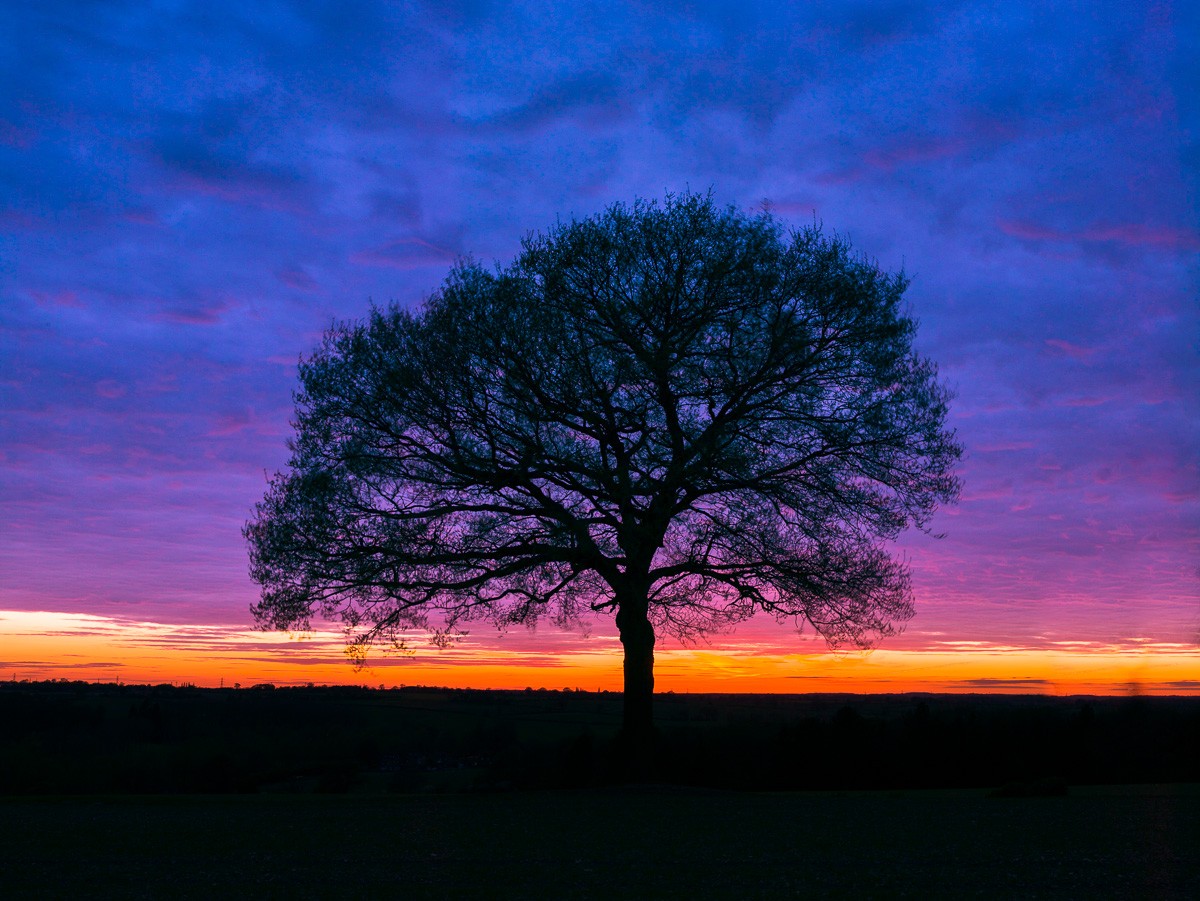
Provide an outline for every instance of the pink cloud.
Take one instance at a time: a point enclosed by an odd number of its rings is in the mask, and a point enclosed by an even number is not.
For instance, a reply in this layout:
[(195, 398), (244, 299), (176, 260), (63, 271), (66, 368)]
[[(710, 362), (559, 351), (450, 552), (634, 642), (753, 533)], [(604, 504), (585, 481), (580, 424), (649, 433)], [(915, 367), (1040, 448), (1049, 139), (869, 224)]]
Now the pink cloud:
[(1133, 223), (1089, 227), (1079, 231), (1069, 231), (1059, 230), (1034, 223), (1011, 220), (998, 220), (997, 225), (1002, 232), (1011, 236), (1036, 241), (1072, 242), (1078, 241), (1115, 243), (1128, 246), (1147, 247), (1157, 247), (1169, 250), (1200, 250), (1200, 234), (1193, 230), (1163, 226), (1149, 226)]
[(0, 119), (0, 144), (19, 149), (25, 149), (32, 145), (37, 135), (32, 129), (20, 127), (6, 120)]
[(862, 177), (864, 171), (860, 168), (844, 168), (823, 173), (814, 177), (815, 183), (824, 186), (837, 186), (854, 183)]
[(1069, 407), (1093, 407), (1102, 405), (1107, 403), (1113, 399), (1109, 397), (1091, 396), (1081, 396), (1083, 397), (1068, 398), (1059, 402), (1058, 406)]
[(281, 438), (290, 433), (290, 429), (285, 429), (278, 421), (269, 416), (257, 414), (253, 407), (225, 413), (217, 416), (215, 422), (205, 433), (206, 437), (214, 438), (246, 434), (244, 435), (271, 438)]
[(1192, 489), (1190, 490), (1163, 492), (1162, 495), (1166, 500), (1172, 503), (1185, 503), (1194, 501), (1200, 497), (1200, 490)]
[(1163, 247), (1171, 249), (1190, 250), (1200, 249), (1200, 235), (1190, 229), (1156, 228), (1131, 224), (1089, 229), (1082, 234), (1085, 239), (1096, 241), (1111, 241), (1138, 246), (1146, 245)]
[(356, 252), (350, 256), (350, 261), (359, 264), (407, 270), (435, 266), (443, 266), (454, 261), (455, 255), (449, 250), (418, 238), (405, 238), (393, 241), (375, 248)]
[(1000, 220), (996, 223), (1002, 232), (1011, 236), (1031, 240), (1071, 240), (1074, 236), (1062, 233), (1031, 223), (1006, 220)]
[(79, 308), (86, 308), (86, 304), (82, 303), (75, 291), (67, 290), (54, 292), (31, 291), (30, 295), (38, 306), (44, 308), (60, 307)]
[(186, 172), (178, 179), (184, 190), (198, 195), (210, 197), (226, 203), (255, 207), (266, 210), (300, 215), (305, 212), (303, 206), (284, 193), (289, 186), (269, 177), (257, 177), (252, 175), (231, 181), (207, 176), (192, 172)]
[(1023, 441), (1010, 441), (972, 446), (972, 450), (981, 453), (989, 453), (1018, 451), (1030, 449), (1034, 447), (1033, 442)]
[(34, 230), (45, 224), (45, 220), (39, 220), (24, 210), (0, 210), (0, 225), (13, 229)]
[(127, 390), (125, 386), (112, 379), (106, 379), (95, 383), (95, 390), (98, 395), (107, 399), (114, 399), (119, 398), (125, 395)]
[(885, 148), (872, 149), (864, 154), (863, 159), (869, 166), (889, 172), (903, 165), (951, 157), (961, 153), (967, 146), (966, 142), (960, 139), (935, 139), (918, 139)]
[(983, 500), (994, 500), (1010, 498), (1013, 494), (1013, 488), (1011, 484), (1002, 485), (978, 490), (963, 494), (962, 501), (966, 503)]
[(231, 307), (228, 303), (222, 301), (203, 305), (195, 305), (168, 309), (156, 314), (152, 318), (157, 321), (194, 325), (212, 325), (219, 322), (222, 314)]
[(1059, 339), (1046, 339), (1044, 343), (1067, 357), (1083, 362), (1088, 362), (1099, 350)]
[(251, 424), (251, 414), (245, 410), (230, 414), (224, 414), (219, 416), (215, 425), (206, 432), (209, 437), (227, 436), (240, 433)]
[(318, 290), (318, 283), (304, 271), (298, 268), (281, 269), (275, 273), (277, 279), (283, 284), (301, 291), (312, 292)]
[(155, 211), (148, 208), (140, 207), (126, 210), (122, 215), (125, 220), (131, 222), (144, 225), (161, 226), (163, 223)]
[(177, 373), (165, 372), (160, 372), (138, 381), (136, 387), (138, 391), (156, 395), (177, 393), (179, 389), (179, 378)]
[(820, 205), (816, 200), (807, 201), (801, 200), (785, 200), (777, 201), (770, 198), (763, 198), (762, 205), (776, 215), (793, 218), (802, 217), (812, 217), (818, 214)]

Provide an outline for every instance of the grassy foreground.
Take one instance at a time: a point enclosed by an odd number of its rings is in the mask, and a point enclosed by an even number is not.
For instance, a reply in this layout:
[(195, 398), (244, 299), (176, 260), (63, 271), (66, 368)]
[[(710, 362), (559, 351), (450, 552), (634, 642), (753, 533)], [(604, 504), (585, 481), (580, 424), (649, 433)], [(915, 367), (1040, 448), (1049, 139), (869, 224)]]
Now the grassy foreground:
[(922, 898), (1200, 898), (1200, 785), (1083, 787), (1062, 798), (997, 798), (976, 790), (750, 793), (649, 786), (580, 791), (421, 795), (253, 795), (10, 797), (0, 801), (0, 870), (5, 898), (414, 898), (629, 899)]

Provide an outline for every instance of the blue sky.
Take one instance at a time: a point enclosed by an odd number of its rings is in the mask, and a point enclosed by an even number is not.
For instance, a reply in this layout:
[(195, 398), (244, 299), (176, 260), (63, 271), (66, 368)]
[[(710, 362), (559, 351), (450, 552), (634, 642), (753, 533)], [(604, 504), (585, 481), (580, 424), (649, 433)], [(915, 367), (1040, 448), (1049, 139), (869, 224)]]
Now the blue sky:
[(265, 488), (264, 473), (284, 465), (296, 361), (334, 320), (363, 316), (370, 301), (419, 304), (460, 256), (507, 261), (526, 233), (612, 204), (691, 188), (747, 209), (766, 205), (797, 226), (817, 220), (887, 267), (913, 275), (908, 297), (921, 324), (920, 344), (959, 392), (952, 419), (966, 448), (964, 501), (934, 523), (946, 539), (905, 538), (916, 579), (919, 611), (902, 640), (913, 647), (944, 638), (1027, 645), (1065, 640), (1195, 642), (1200, 639), (1199, 136), (1200, 20), (1195, 3), (1055, 3), (120, 3), (48, 2), (8, 8), (0, 46), (0, 609), (68, 611), (167, 623), (246, 623), (254, 595), (239, 529)]

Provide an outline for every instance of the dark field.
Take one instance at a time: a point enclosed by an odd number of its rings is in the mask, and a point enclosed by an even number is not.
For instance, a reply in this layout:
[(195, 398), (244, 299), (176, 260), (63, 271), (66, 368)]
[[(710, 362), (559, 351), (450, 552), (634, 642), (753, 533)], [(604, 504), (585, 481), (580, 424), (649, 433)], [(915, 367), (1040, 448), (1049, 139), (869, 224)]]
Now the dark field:
[(965, 696), (663, 696), (657, 706), (661, 735), (653, 783), (627, 786), (612, 761), (621, 698), (610, 694), (324, 688), (227, 690), (58, 683), (0, 683), (0, 897), (288, 897), (508, 898), (1053, 897), (1200, 898), (1200, 699)]
[[(420, 689), (375, 690), (351, 687), (217, 689), (57, 682), (0, 682), (0, 795), (116, 793), (408, 793), (604, 787), (624, 781), (613, 761), (622, 700), (612, 693)], [(979, 788), (1010, 794), (1050, 795), (1081, 785), (1200, 782), (1200, 698), (899, 695), (662, 695), (655, 704), (660, 735), (652, 781), (683, 786), (754, 791)]]
[(793, 897), (900, 898), (1200, 898), (1200, 794), (1192, 786), (1085, 789), (1064, 798), (991, 798), (974, 791), (760, 794), (655, 788), (472, 795), (374, 796), (265, 795), (11, 799), (0, 804), (0, 865), (6, 898), (342, 898), (675, 898), (768, 899)]

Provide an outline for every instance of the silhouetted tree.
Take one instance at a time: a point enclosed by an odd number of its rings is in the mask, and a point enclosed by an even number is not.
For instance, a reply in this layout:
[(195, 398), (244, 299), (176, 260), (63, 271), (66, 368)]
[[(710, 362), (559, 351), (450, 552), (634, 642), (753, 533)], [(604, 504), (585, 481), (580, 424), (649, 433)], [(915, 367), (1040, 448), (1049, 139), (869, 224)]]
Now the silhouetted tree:
[(493, 270), (462, 262), (418, 311), (373, 308), (367, 321), (332, 327), (318, 350), (302, 364), (290, 470), (276, 475), (246, 528), (253, 577), (264, 587), (254, 613), (263, 627), (308, 628), (311, 615), (346, 623), (359, 649), (415, 626), (447, 639), (467, 620), (484, 616), (502, 627), (548, 615), (565, 624), (593, 611), (613, 612), (624, 649), (625, 735), (646, 738), (651, 732), (655, 632), (688, 638), (744, 620), (759, 611), (809, 624), (831, 644), (869, 645), (912, 615), (908, 570), (880, 545), (910, 525), (924, 526), (938, 504), (956, 499), (958, 446), (945, 424), (948, 397), (932, 363), (912, 350), (916, 324), (901, 305), (907, 278), (882, 270), (815, 226), (789, 233), (772, 215), (717, 208), (707, 196), (686, 195), (623, 206), (528, 237), (513, 264)]

